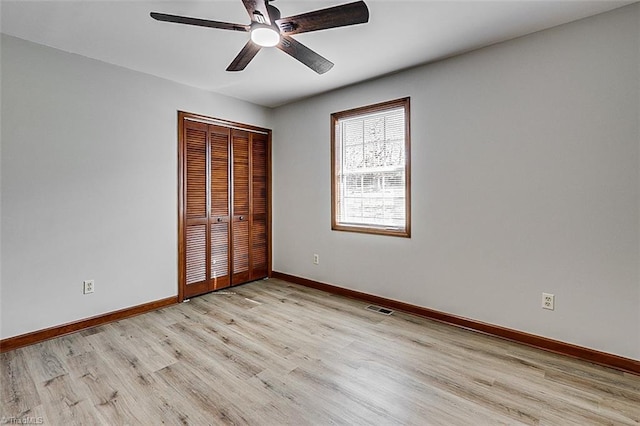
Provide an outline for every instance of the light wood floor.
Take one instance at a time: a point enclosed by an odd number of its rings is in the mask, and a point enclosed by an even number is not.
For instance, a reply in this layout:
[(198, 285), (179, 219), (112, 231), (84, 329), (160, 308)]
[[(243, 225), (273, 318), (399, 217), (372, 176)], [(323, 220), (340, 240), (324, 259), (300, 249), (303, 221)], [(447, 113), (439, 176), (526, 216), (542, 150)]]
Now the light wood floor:
[(213, 424), (294, 425), (364, 424), (371, 425), (430, 425), (541, 424), (551, 425), (640, 424), (640, 378), (401, 313), (386, 316), (365, 310), (362, 303), (273, 279), (249, 284), (197, 298), (182, 304), (2, 354), (1, 358), (2, 404), (0, 415), (6, 420), (14, 418), (35, 420), (47, 425), (202, 425)]

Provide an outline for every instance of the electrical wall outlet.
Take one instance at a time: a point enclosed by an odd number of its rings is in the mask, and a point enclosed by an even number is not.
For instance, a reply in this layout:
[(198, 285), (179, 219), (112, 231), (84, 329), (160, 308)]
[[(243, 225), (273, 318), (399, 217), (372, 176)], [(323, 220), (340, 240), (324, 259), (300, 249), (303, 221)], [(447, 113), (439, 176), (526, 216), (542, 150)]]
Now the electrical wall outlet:
[(555, 304), (555, 298), (554, 294), (546, 293), (542, 293), (542, 307), (543, 309), (554, 310)]
[(314, 254), (313, 257), (313, 263), (316, 265), (320, 264), (319, 263), (319, 256), (318, 254)]
[(93, 293), (95, 288), (95, 284), (94, 280), (84, 280), (83, 283), (83, 294), (86, 294)]

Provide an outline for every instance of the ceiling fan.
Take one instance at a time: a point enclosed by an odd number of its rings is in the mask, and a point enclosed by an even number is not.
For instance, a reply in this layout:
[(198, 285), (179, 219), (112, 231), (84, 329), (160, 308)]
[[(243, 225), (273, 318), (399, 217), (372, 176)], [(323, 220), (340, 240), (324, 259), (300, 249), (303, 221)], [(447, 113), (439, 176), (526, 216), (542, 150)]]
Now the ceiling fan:
[(159, 21), (169, 22), (244, 32), (250, 32), (250, 39), (231, 63), (226, 70), (231, 71), (240, 71), (244, 69), (260, 50), (263, 47), (276, 47), (293, 57), (319, 74), (323, 74), (333, 67), (333, 63), (291, 37), (294, 34), (352, 25), (368, 22), (369, 12), (364, 0), (283, 18), (277, 8), (270, 4), (272, 0), (242, 0), (245, 7), (251, 19), (251, 24), (247, 25), (230, 23), (154, 12), (149, 13), (151, 17)]

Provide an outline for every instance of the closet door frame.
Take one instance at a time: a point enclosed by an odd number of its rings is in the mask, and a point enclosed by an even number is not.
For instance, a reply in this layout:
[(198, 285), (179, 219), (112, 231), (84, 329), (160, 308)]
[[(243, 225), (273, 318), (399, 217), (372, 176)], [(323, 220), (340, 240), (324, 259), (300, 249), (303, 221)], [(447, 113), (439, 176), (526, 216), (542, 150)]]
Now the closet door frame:
[[(272, 185), (271, 158), (271, 148), (272, 130), (251, 125), (216, 118), (178, 110), (178, 209), (178, 302), (185, 301), (186, 277), (186, 177), (186, 157), (185, 121), (192, 121), (224, 127), (252, 132), (267, 135), (267, 244), (267, 257), (268, 263), (267, 278), (272, 276), (272, 236), (271, 232), (272, 216), (272, 208), (271, 189)], [(230, 189), (233, 185), (231, 174), (229, 180)]]

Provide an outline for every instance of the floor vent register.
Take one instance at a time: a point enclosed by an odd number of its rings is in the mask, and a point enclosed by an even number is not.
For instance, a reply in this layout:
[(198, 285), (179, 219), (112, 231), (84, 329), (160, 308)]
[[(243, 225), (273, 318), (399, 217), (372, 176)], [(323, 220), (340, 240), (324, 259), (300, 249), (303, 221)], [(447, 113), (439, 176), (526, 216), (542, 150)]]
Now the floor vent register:
[(393, 311), (389, 309), (374, 305), (369, 305), (365, 307), (365, 309), (376, 312), (386, 315), (390, 315), (393, 314), (394, 311)]

